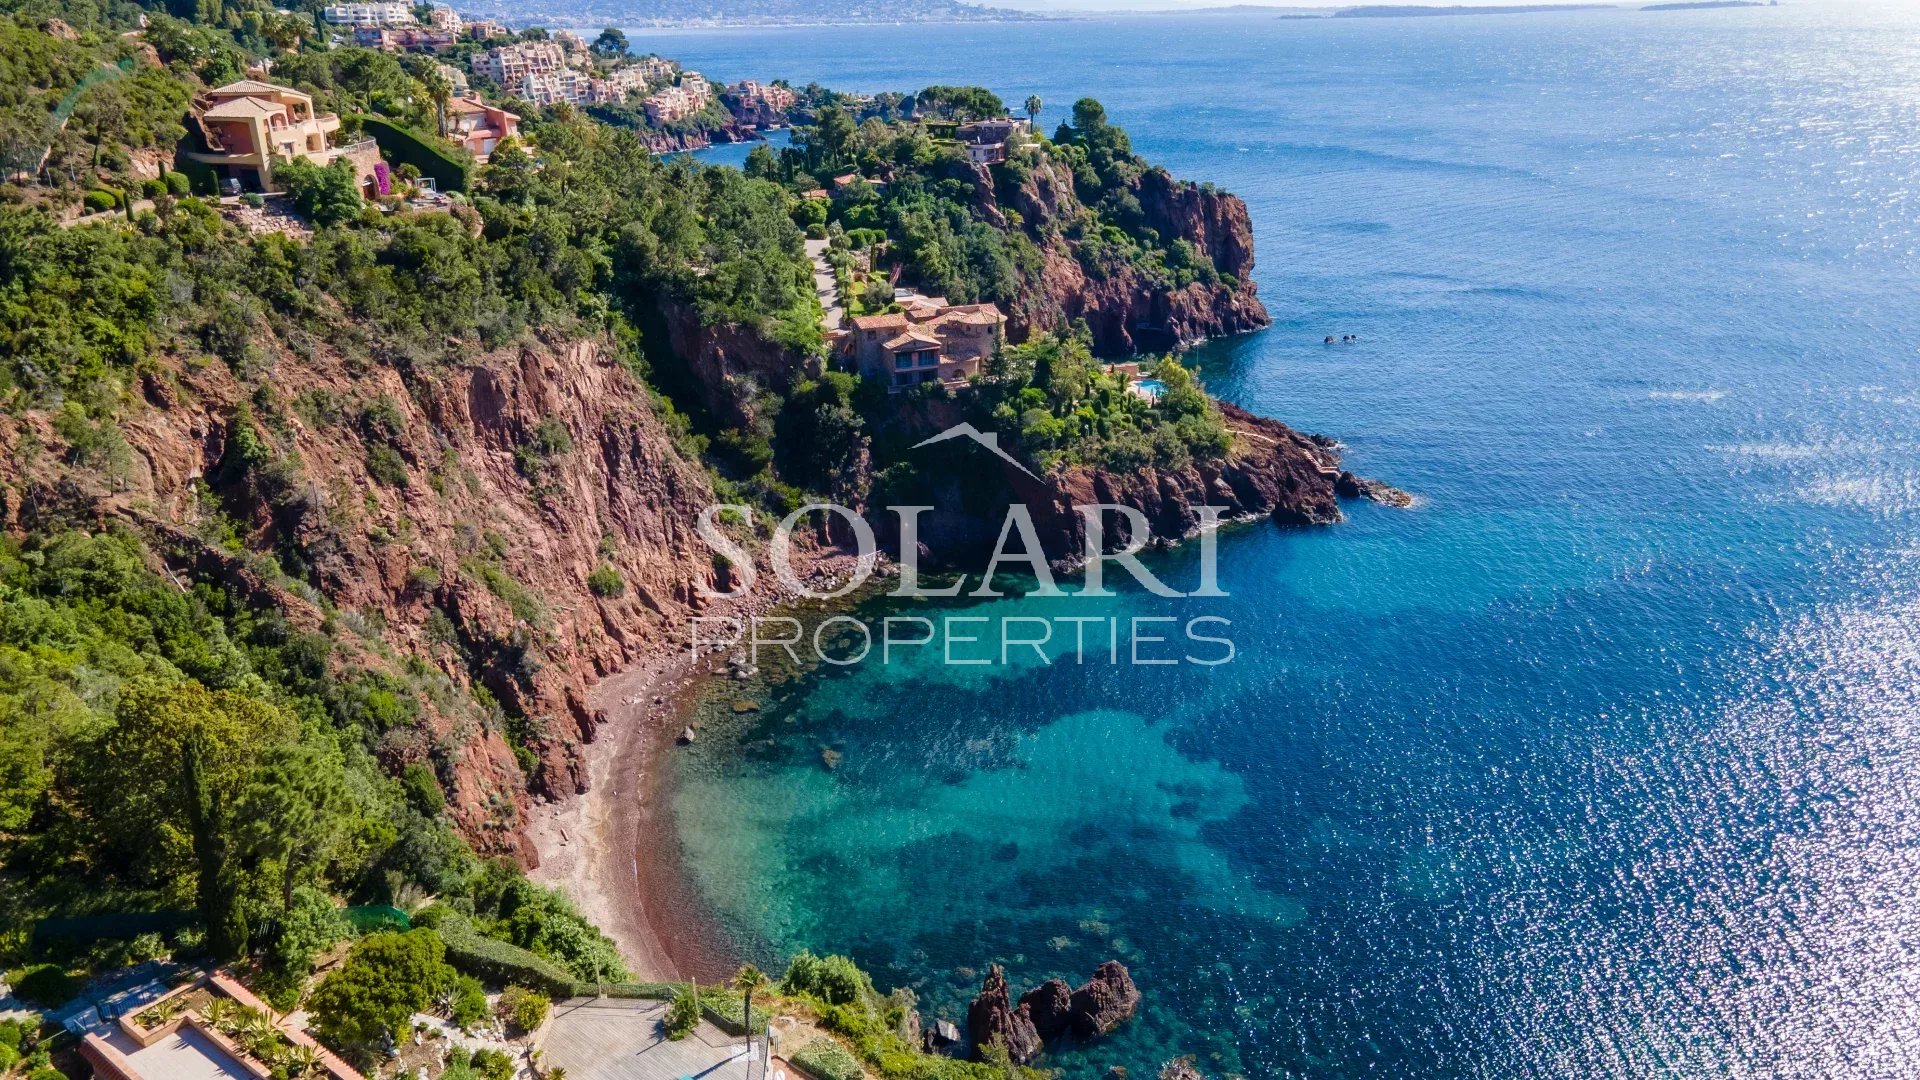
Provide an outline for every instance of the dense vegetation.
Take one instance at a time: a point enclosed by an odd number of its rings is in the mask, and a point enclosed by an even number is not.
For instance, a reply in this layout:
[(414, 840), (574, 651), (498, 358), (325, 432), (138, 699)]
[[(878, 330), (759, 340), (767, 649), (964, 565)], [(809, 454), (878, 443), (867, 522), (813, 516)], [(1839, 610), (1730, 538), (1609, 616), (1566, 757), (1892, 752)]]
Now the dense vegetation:
[[(416, 663), (396, 673), (343, 674), (330, 660), (336, 644), (325, 633), (303, 632), (206, 582), (187, 592), (145, 564), (141, 543), (131, 535), (63, 533), (0, 547), (0, 830), (6, 873), (0, 879), (4, 950), (20, 958), (35, 915), (193, 908), (199, 924), (175, 935), (170, 951), (227, 958), (254, 953), (269, 994), (291, 1001), (315, 957), (349, 934), (329, 893), (383, 903), (430, 892), (471, 915), (481, 930), (555, 961), (580, 977), (622, 973), (613, 947), (559, 896), (528, 883), (506, 864), (476, 860), (448, 826), (432, 774), (388, 775), (376, 755), (385, 740), (419, 720), (420, 701), (454, 702), (456, 690), (442, 675)], [(116, 960), (120, 945), (101, 954), (50, 957), (58, 963)]]

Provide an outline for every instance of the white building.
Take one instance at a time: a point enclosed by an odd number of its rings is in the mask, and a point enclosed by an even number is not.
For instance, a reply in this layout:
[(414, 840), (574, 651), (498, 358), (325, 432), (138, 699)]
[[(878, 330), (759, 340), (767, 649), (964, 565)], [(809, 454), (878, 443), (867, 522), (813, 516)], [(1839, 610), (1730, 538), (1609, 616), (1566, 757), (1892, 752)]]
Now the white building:
[(383, 28), (413, 26), (416, 22), (411, 4), (400, 2), (378, 2), (374, 3), (351, 3), (328, 6), (323, 11), (323, 19), (332, 25), (356, 28)]
[(429, 17), (429, 22), (434, 28), (449, 31), (457, 35), (462, 31), (464, 23), (452, 7), (440, 6), (432, 7)]
[(562, 102), (577, 103), (587, 102), (593, 99), (593, 80), (583, 72), (568, 68), (563, 68), (557, 71), (526, 74), (520, 82), (520, 96), (533, 104), (545, 106)]

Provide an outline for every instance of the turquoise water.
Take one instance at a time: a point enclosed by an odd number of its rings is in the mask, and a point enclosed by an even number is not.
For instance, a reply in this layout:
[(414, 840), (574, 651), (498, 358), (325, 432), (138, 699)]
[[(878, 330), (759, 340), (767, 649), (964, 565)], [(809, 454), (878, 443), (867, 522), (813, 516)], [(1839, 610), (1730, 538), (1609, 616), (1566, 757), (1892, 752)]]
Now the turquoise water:
[[(1904, 1076), (1920, 1061), (1920, 528), (1919, 225), (1920, 17), (1893, 8), (1792, 5), (1757, 10), (1306, 22), (1245, 16), (1115, 20), (1047, 29), (1006, 26), (633, 34), (635, 40), (724, 78), (785, 76), (864, 91), (976, 80), (1015, 100), (1040, 92), (1051, 127), (1076, 95), (1095, 94), (1150, 158), (1243, 195), (1251, 206), (1271, 330), (1200, 351), (1209, 386), (1248, 407), (1342, 439), (1351, 468), (1418, 493), (1411, 512), (1358, 506), (1334, 529), (1238, 528), (1221, 539), (1223, 600), (1119, 596), (1101, 613), (1228, 617), (1238, 654), (1225, 667), (1117, 667), (1104, 662), (945, 667), (918, 659), (823, 673), (774, 693), (737, 738), (706, 739), (681, 761), (673, 806), (697, 885), (746, 950), (768, 960), (798, 946), (845, 951), (952, 1017), (993, 959), (1021, 986), (1123, 957), (1148, 995), (1143, 1017), (1106, 1043), (1049, 1056), (1075, 1078), (1121, 1063), (1142, 1077), (1177, 1052), (1253, 1077)], [(968, 613), (1083, 612), (1083, 602), (1021, 598)], [(1159, 563), (1171, 581), (1192, 581), (1193, 551)]]

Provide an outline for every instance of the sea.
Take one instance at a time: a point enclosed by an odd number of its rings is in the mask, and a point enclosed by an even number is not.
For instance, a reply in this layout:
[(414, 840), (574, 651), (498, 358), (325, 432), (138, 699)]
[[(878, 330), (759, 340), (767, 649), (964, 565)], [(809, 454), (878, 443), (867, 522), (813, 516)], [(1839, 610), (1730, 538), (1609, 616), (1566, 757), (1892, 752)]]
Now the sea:
[[(957, 1019), (993, 962), (1021, 989), (1121, 959), (1144, 994), (1139, 1015), (1107, 1039), (1057, 1044), (1038, 1062), (1070, 1078), (1147, 1077), (1182, 1055), (1211, 1077), (1920, 1077), (1920, 10), (1798, 0), (1764, 8), (1299, 20), (1246, 11), (1015, 24), (629, 32), (634, 42), (722, 80), (779, 78), (865, 92), (980, 83), (1014, 105), (1039, 94), (1047, 131), (1092, 96), (1151, 161), (1246, 199), (1271, 328), (1188, 353), (1214, 394), (1341, 443), (1347, 468), (1414, 493), (1411, 510), (1351, 502), (1333, 527), (1238, 526), (1218, 535), (1220, 597), (960, 598), (866, 608), (926, 616), (1217, 617), (1230, 663), (1147, 665), (1061, 642), (962, 667), (925, 648), (769, 685), (721, 685), (713, 736), (673, 756), (669, 804), (688, 872), (712, 919), (744, 954), (776, 970), (795, 949), (851, 954), (886, 988), (909, 987), (924, 1017)], [(1203, 557), (1191, 544), (1147, 565), (1187, 591)]]

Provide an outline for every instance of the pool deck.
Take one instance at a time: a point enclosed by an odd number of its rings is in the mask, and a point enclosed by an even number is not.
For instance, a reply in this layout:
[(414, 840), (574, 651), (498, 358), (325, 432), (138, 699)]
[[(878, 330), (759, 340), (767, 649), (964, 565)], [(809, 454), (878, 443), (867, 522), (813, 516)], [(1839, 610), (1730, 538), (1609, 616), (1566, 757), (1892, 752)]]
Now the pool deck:
[(670, 1042), (662, 1037), (661, 1022), (667, 1003), (650, 1000), (576, 998), (556, 1004), (542, 1047), (542, 1066), (565, 1068), (568, 1080), (753, 1080), (761, 1073), (752, 1069), (745, 1039), (728, 1035), (705, 1020), (685, 1039)]

